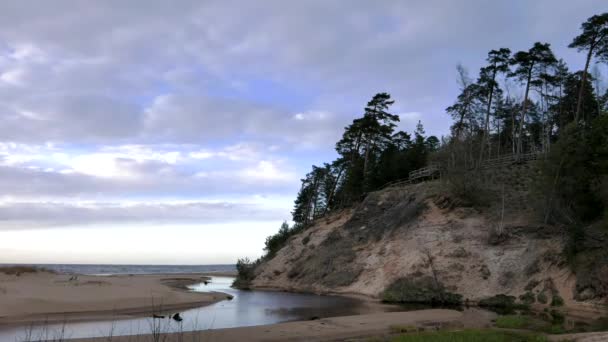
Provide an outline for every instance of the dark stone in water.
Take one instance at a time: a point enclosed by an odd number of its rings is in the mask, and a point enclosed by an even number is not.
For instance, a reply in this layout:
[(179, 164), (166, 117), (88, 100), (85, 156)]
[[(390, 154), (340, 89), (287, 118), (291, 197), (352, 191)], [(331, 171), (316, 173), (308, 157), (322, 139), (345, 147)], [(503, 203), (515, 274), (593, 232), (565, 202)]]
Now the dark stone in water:
[(165, 317), (166, 316), (162, 315), (153, 314), (153, 318), (158, 318), (156, 319), (165, 318)]
[(184, 319), (179, 315), (181, 314), (177, 313), (172, 316), (173, 320), (180, 322)]

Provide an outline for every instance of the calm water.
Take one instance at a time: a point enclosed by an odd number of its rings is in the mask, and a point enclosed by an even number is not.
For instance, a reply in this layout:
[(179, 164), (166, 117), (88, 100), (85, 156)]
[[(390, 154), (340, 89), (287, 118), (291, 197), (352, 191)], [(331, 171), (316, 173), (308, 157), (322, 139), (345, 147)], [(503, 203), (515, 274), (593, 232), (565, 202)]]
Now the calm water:
[[(230, 277), (213, 277), (208, 285), (200, 284), (190, 287), (194, 291), (219, 291), (233, 295), (234, 299), (219, 302), (209, 306), (184, 311), (180, 313), (184, 320), (178, 323), (170, 319), (159, 319), (143, 318), (112, 321), (102, 321), (62, 324), (35, 327), (31, 333), (32, 339), (53, 338), (56, 333), (65, 328), (65, 338), (108, 336), (112, 330), (113, 335), (125, 335), (150, 333), (154, 325), (166, 332), (186, 331), (260, 325), (296, 320), (306, 320), (315, 317), (325, 317), (351, 315), (365, 313), (372, 311), (394, 311), (399, 309), (393, 306), (371, 305), (357, 299), (335, 296), (321, 296), (308, 294), (256, 291), (242, 291), (229, 288), (234, 278)], [(28, 332), (27, 327), (8, 328), (4, 329), (0, 328), (0, 341), (23, 341)]]
[[(106, 275), (115, 274), (154, 274), (177, 273), (202, 273), (225, 272), (233, 272), (237, 270), (234, 264), (210, 265), (115, 265), (93, 264), (35, 264), (31, 265), (48, 269), (61, 273), (66, 274)], [(21, 265), (23, 264), (0, 264), (0, 267), (9, 266)]]

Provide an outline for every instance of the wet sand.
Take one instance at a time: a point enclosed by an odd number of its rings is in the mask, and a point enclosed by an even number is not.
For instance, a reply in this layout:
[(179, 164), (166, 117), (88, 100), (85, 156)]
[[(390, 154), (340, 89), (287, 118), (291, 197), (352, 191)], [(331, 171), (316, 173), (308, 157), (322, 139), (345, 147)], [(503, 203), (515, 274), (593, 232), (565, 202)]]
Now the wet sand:
[(158, 311), (187, 309), (212, 304), (227, 297), (223, 293), (201, 293), (187, 291), (185, 286), (202, 282), (208, 278), (199, 274), (161, 274), (147, 275), (79, 276), (41, 272), (36, 273), (24, 273), (18, 276), (0, 273), (0, 324), (7, 325), (49, 322), (59, 322), (107, 319), (116, 319), (149, 315)]
[[(468, 318), (461, 312), (453, 310), (437, 309), (415, 311), (382, 313), (351, 316), (337, 317), (306, 321), (291, 322), (268, 325), (178, 333), (163, 335), (163, 341), (169, 342), (190, 341), (328, 341), (371, 336), (381, 336), (391, 333), (391, 327), (398, 326), (421, 327), (427, 329), (433, 329), (447, 327), (461, 327)], [(138, 335), (132, 336), (113, 337), (112, 342), (147, 342), (152, 340), (152, 335)], [(79, 339), (73, 341), (84, 342), (98, 342), (107, 341), (107, 337)], [(481, 325), (490, 324), (489, 320), (483, 322), (479, 318), (471, 319), (470, 324)]]

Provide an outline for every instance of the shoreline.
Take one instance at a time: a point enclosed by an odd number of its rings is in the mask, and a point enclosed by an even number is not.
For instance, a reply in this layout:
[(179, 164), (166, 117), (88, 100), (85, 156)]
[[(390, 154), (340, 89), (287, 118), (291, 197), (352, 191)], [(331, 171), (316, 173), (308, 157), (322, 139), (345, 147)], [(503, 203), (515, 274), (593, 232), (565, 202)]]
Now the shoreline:
[(168, 311), (178, 311), (210, 305), (227, 298), (229, 294), (218, 292), (195, 292), (188, 290), (187, 286), (204, 282), (212, 276), (228, 276), (228, 273), (216, 274), (173, 273), (161, 274), (131, 275), (127, 274), (98, 276), (92, 275), (79, 275), (73, 280), (76, 275), (44, 272), (23, 274), (19, 276), (0, 274), (0, 328), (39, 324), (137, 318)]
[[(376, 336), (385, 336), (391, 333), (392, 327), (403, 326), (413, 326), (428, 330), (433, 330), (439, 328), (457, 328), (467, 325), (482, 325), (489, 324), (490, 320), (473, 320), (465, 314), (454, 310), (436, 309), (402, 312), (389, 312), (325, 318), (316, 320), (296, 321), (264, 325), (176, 333), (162, 334), (163, 340), (167, 342), (188, 341), (205, 341), (209, 340), (218, 341), (300, 341), (304, 340), (325, 341), (334, 341), (352, 338), (362, 338)], [(112, 342), (139, 342), (150, 341), (151, 334), (120, 336), (113, 337)], [(98, 342), (107, 341), (106, 337), (75, 339), (72, 342)]]

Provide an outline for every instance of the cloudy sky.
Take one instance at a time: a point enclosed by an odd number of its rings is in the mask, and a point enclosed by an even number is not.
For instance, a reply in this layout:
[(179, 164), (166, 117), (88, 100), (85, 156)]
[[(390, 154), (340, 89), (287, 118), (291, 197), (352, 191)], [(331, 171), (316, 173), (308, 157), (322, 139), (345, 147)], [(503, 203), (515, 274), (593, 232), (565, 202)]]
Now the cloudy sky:
[(361, 113), (364, 105), (376, 92), (387, 91), (397, 100), (393, 109), (401, 118), (401, 128), (410, 131), (420, 119), (429, 134), (446, 135), (450, 121), (444, 110), (458, 94), (454, 67), (460, 62), (474, 74), (491, 48), (508, 47), (514, 50), (527, 49), (536, 41), (547, 41), (574, 70), (582, 65), (584, 56), (566, 47), (586, 17), (608, 10), (606, 0), (576, 0), (454, 1), (448, 0), (320, 1), (198, 1), (32, 1), (0, 1), (0, 262), (205, 264), (234, 262), (238, 256), (260, 256), (265, 236), (275, 232), (289, 213), (301, 178), (313, 164), (334, 159), (333, 147), (344, 126)]

